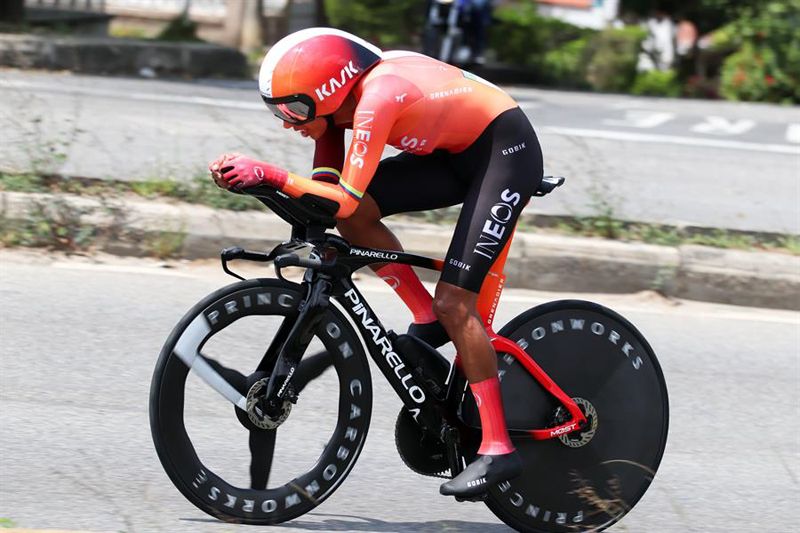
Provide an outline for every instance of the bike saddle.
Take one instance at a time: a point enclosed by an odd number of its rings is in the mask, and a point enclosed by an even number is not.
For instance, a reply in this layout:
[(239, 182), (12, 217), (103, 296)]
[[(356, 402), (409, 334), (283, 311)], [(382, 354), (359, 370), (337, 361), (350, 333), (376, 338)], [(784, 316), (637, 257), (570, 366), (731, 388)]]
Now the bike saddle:
[(540, 197), (545, 195), (553, 191), (558, 187), (564, 184), (566, 179), (565, 177), (544, 176), (539, 186), (535, 192), (534, 190), (534, 196)]

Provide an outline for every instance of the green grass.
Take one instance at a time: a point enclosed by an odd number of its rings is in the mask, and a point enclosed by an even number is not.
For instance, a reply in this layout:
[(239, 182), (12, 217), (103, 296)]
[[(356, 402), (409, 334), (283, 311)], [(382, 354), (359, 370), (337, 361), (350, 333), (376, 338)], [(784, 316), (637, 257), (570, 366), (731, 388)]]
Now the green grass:
[(149, 255), (161, 259), (166, 259), (178, 257), (186, 240), (187, 235), (183, 228), (177, 231), (163, 231), (151, 236), (148, 236), (143, 239), (143, 248)]
[(14, 174), (0, 173), (0, 190), (15, 192), (46, 192), (46, 185), (43, 178), (32, 174)]
[(12, 520), (8, 518), (0, 517), (0, 528), (12, 528), (16, 527), (16, 523)]
[[(736, 249), (750, 251), (777, 251), (800, 256), (800, 237), (791, 235), (763, 234), (759, 235), (722, 229), (685, 228), (663, 225), (636, 223), (604, 218), (578, 218), (570, 222), (562, 222), (556, 225), (556, 232), (568, 235), (610, 238), (617, 240), (637, 242), (665, 246), (678, 246), (692, 244), (727, 249)], [(528, 225), (530, 229), (535, 229)]]
[[(600, 210), (601, 216), (563, 218), (544, 227), (540, 220), (523, 216), (519, 226), (520, 231), (547, 232), (571, 236), (594, 237), (667, 246), (694, 244), (727, 249), (737, 249), (753, 251), (772, 251), (800, 255), (800, 236), (792, 235), (763, 234), (759, 235), (718, 229), (686, 228), (662, 225), (629, 222), (616, 219), (611, 210)], [(207, 175), (198, 175), (186, 181), (163, 179), (131, 181), (66, 178), (29, 174), (16, 174), (0, 173), (0, 190), (18, 192), (59, 194), (64, 193), (98, 197), (106, 200), (116, 200), (131, 196), (156, 200), (169, 199), (231, 211), (263, 210), (262, 204), (252, 197), (231, 193), (217, 187)], [(42, 241), (42, 235), (46, 236), (45, 241), (61, 238), (80, 243), (84, 236), (80, 226), (63, 222), (75, 217), (70, 213), (62, 215), (56, 222), (44, 223), (47, 217), (40, 215), (38, 225), (33, 221), (21, 231), (17, 228), (8, 229), (8, 224), (0, 224), (0, 243), (10, 244)], [(168, 231), (152, 240), (152, 252), (158, 256), (169, 257), (182, 247), (183, 231)], [(457, 221), (460, 208), (446, 208), (426, 212), (403, 215), (406, 219), (436, 224), (451, 225)], [(68, 234), (59, 237), (59, 232)]]
[(18, 174), (0, 173), (0, 190), (15, 192), (40, 193), (63, 193), (89, 196), (120, 197), (129, 194), (149, 199), (160, 199), (169, 198), (189, 203), (205, 205), (215, 208), (235, 211), (256, 210), (262, 209), (261, 204), (252, 197), (236, 194), (220, 189), (206, 176), (196, 176), (188, 181), (183, 182), (175, 180), (157, 179), (138, 181), (124, 181), (66, 178), (47, 176), (43, 177), (30, 174)]

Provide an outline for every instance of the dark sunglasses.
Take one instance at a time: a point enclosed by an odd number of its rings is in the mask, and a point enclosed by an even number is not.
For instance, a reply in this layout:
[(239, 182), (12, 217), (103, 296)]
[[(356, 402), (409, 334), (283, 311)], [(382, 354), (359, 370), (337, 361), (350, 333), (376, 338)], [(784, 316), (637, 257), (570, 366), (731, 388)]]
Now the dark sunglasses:
[(315, 104), (310, 96), (303, 94), (298, 94), (274, 98), (267, 97), (262, 94), (262, 98), (267, 106), (274, 115), (282, 120), (295, 125), (300, 125), (308, 123), (315, 119)]

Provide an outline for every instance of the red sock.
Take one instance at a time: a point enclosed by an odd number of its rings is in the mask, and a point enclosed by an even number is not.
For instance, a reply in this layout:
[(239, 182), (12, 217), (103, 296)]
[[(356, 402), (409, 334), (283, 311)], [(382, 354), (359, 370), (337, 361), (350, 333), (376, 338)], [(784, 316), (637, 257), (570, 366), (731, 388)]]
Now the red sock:
[(482, 440), (478, 455), (500, 455), (512, 453), (515, 449), (508, 435), (504, 413), (499, 381), (496, 376), (477, 383), (471, 383), (470, 387), (479, 409), (482, 428)]
[(413, 314), (415, 323), (429, 323), (436, 320), (432, 307), (432, 298), (430, 294), (421, 283), (418, 277), (409, 265), (393, 264), (387, 264), (376, 270), (377, 274), (393, 288)]

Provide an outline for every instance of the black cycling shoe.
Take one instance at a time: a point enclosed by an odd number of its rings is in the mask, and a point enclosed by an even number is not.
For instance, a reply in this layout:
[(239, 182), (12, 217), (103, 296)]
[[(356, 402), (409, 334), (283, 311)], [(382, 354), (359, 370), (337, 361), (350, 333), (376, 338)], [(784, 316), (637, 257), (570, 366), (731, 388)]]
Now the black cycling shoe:
[(479, 455), (477, 459), (467, 466), (465, 470), (453, 479), (444, 483), (440, 487), (440, 494), (448, 496), (454, 496), (458, 499), (471, 499), (486, 493), (488, 489), (498, 483), (512, 479), (520, 475), (522, 471), (522, 462), (518, 453), (515, 451), (509, 454), (499, 455)]

